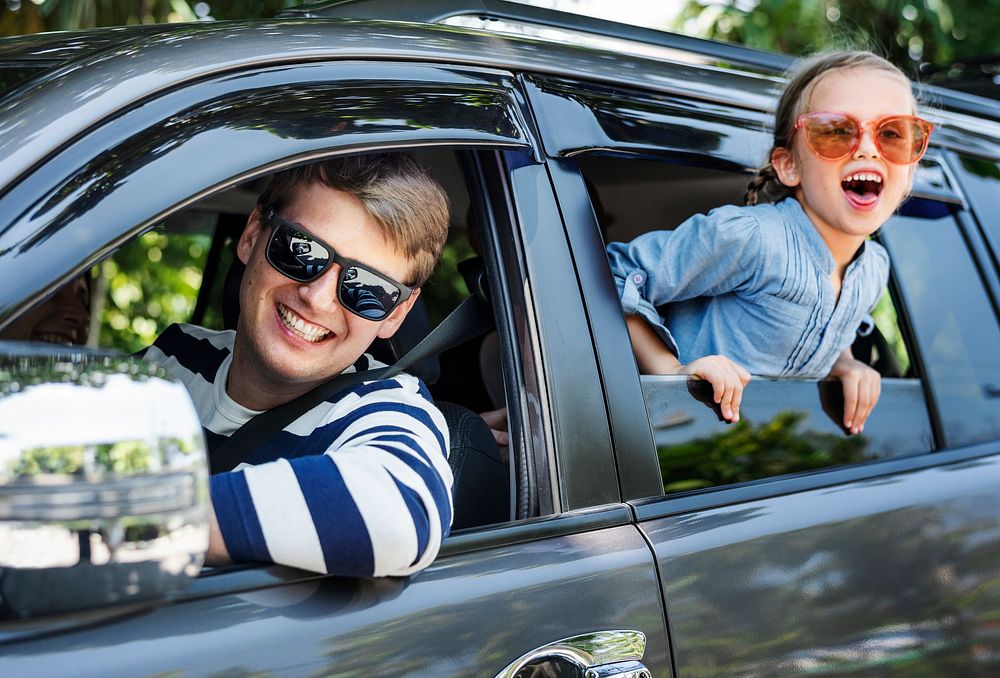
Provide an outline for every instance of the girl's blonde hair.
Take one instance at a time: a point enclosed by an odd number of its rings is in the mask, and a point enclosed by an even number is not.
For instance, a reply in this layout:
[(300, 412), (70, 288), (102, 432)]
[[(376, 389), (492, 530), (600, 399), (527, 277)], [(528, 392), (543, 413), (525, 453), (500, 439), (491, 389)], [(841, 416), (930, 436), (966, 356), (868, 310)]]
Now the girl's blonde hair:
[(776, 108), (772, 148), (768, 153), (764, 164), (758, 170), (748, 186), (744, 199), (747, 205), (756, 205), (760, 192), (766, 193), (772, 202), (776, 202), (793, 195), (793, 189), (781, 183), (770, 160), (772, 154), (775, 149), (789, 146), (798, 116), (806, 112), (813, 90), (821, 77), (834, 70), (866, 69), (877, 70), (905, 85), (911, 95), (913, 110), (916, 114), (917, 104), (910, 79), (897, 67), (885, 59), (869, 51), (837, 51), (817, 54), (799, 61), (787, 72), (788, 81)]

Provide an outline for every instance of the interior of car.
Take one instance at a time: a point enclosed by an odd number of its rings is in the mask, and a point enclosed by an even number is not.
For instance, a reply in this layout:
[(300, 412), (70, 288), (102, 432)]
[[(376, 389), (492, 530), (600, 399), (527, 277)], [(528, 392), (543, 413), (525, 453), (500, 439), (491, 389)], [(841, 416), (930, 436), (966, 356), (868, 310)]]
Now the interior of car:
[[(146, 347), (169, 323), (186, 322), (217, 329), (235, 329), (241, 266), (235, 256), (235, 245), (265, 179), (260, 178), (206, 197), (118, 250), (93, 277), (91, 345), (134, 352)], [(479, 413), (504, 410), (508, 403), (506, 395), (516, 378), (503, 354), (496, 331), (466, 337), (455, 346), (418, 361), (406, 369), (422, 379), (445, 414), (452, 434), (451, 466), (456, 475), (454, 530), (509, 521), (519, 516), (515, 498), (525, 478), (516, 472), (507, 447), (501, 449)], [(605, 242), (629, 240), (649, 230), (674, 228), (692, 214), (742, 200), (749, 175), (661, 159), (598, 153), (579, 156), (578, 161)], [(449, 239), (438, 266), (403, 326), (391, 340), (377, 340), (368, 351), (381, 362), (393, 364), (422, 341), (462, 300), (474, 295), (488, 295), (481, 232), (459, 150), (421, 148), (413, 153), (444, 187), (451, 204)], [(885, 378), (914, 376), (891, 295), (887, 291), (875, 312), (876, 330), (856, 343), (855, 354), (879, 370)], [(656, 397), (646, 398), (656, 441), (690, 440), (696, 429), (678, 425), (675, 415), (655, 412)], [(693, 470), (660, 465), (675, 489), (689, 489)], [(521, 432), (511, 429), (509, 450), (525, 450)], [(642, 378), (647, 395), (657, 388), (657, 378)]]
[[(173, 215), (117, 251), (93, 273), (91, 346), (134, 352), (141, 350), (171, 323), (184, 322), (216, 329), (235, 329), (239, 313), (239, 285), (243, 267), (235, 255), (236, 244), (266, 178), (260, 178), (210, 196)], [(450, 463), (455, 477), (453, 530), (507, 521), (513, 517), (511, 497), (512, 473), (505, 449), (501, 452), (487, 423), (476, 413), (505, 408), (503, 364), (495, 331), (460, 336), (458, 345), (425, 357), (406, 369), (426, 383), (448, 423), (451, 436)], [(390, 340), (377, 339), (367, 351), (381, 363), (394, 364), (428, 335), (461, 301), (477, 292), (483, 297), (485, 271), (479, 237), (461, 164), (455, 151), (424, 148), (413, 154), (445, 188), (451, 207), (448, 240), (440, 262), (399, 331)]]

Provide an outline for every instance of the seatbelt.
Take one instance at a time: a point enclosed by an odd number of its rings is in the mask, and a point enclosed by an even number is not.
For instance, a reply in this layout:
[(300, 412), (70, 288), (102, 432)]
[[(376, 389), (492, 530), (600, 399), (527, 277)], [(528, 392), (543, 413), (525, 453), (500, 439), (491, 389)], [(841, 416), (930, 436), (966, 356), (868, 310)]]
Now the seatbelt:
[(404, 371), (411, 365), (427, 357), (436, 355), (487, 332), (495, 326), (493, 315), (485, 300), (474, 294), (462, 302), (431, 332), (392, 366), (358, 372), (342, 373), (290, 402), (257, 415), (247, 422), (209, 455), (211, 473), (230, 471), (244, 461), (251, 452), (310, 409), (361, 382), (392, 378)]

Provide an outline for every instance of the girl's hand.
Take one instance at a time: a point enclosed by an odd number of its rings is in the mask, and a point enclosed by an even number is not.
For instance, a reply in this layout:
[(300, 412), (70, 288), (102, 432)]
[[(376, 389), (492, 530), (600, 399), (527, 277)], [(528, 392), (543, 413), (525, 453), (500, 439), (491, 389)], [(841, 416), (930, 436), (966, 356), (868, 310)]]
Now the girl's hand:
[(878, 372), (862, 362), (855, 359), (848, 348), (839, 356), (829, 375), (842, 381), (844, 396), (844, 427), (852, 434), (857, 434), (863, 431), (865, 422), (879, 399), (881, 388), (881, 377)]
[(720, 355), (713, 355), (697, 359), (685, 365), (680, 365), (677, 373), (700, 377), (712, 385), (714, 392), (714, 401), (719, 404), (723, 418), (734, 423), (739, 420), (739, 411), (744, 387), (751, 381), (751, 375), (747, 370), (727, 357)]
[(684, 366), (667, 348), (643, 317), (636, 315), (628, 315), (626, 320), (638, 366), (642, 374), (685, 374), (701, 378), (712, 384), (714, 401), (719, 405), (724, 420), (734, 422), (739, 420), (739, 408), (744, 388), (751, 378), (748, 371), (725, 356), (717, 355), (702, 357)]

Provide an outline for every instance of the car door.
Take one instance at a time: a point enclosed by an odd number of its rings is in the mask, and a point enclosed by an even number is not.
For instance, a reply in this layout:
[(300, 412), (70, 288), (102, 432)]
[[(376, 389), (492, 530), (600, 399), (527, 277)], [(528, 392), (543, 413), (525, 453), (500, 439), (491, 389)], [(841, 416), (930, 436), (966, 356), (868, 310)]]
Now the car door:
[[(993, 619), (998, 593), (1000, 442), (994, 387), (1000, 366), (992, 349), (1000, 341), (995, 302), (987, 288), (996, 274), (968, 208), (940, 150), (934, 149), (918, 173), (914, 197), (877, 236), (890, 252), (893, 268), (890, 290), (875, 311), (882, 351), (896, 366), (884, 367), (882, 396), (862, 436), (847, 436), (839, 426), (842, 409), (837, 382), (756, 378), (745, 391), (739, 425), (726, 426), (702, 386), (678, 377), (638, 376), (604, 250), (605, 240), (628, 239), (650, 228), (671, 228), (692, 213), (739, 200), (749, 175), (769, 147), (766, 115), (734, 88), (732, 106), (693, 98), (535, 76), (526, 85), (535, 110), (560, 110), (567, 118), (557, 129), (539, 125), (555, 187), (567, 220), (574, 259), (581, 276), (613, 424), (622, 488), (656, 554), (677, 675), (987, 675), (996, 671), (997, 643)], [(940, 125), (955, 137), (951, 121), (943, 113)], [(747, 90), (759, 89), (749, 74)]]
[[(599, 375), (559, 215), (512, 74), (503, 70), (402, 61), (310, 60), (309, 55), (339, 38), (334, 26), (305, 27), (270, 27), (270, 38), (288, 46), (280, 58), (208, 69), (197, 43), (225, 39), (233, 54), (250, 54), (259, 33), (208, 29), (179, 52), (169, 35), (100, 55), (100, 64), (65, 74), (57, 89), (20, 90), (21, 99), (6, 108), (8, 129), (20, 129), (36, 160), (8, 166), (8, 181), (0, 201), (0, 266), (9, 282), (0, 295), (0, 319), (10, 319), (151, 226), (200, 199), (277, 169), (337, 153), (434, 147), (454, 152), (461, 161), (484, 237), (512, 425), (512, 505), (510, 522), (460, 531), (447, 539), (435, 564), (407, 579), (355, 579), (318, 575), (276, 566), (237, 566), (205, 570), (185, 592), (146, 609), (80, 610), (74, 614), (6, 621), (0, 631), (0, 675), (122, 675), (497, 675), (572, 657), (579, 663), (643, 662), (657, 675), (670, 675), (669, 650), (653, 556), (620, 496), (604, 404), (587, 396), (599, 387)], [(136, 78), (143, 65), (170, 62), (176, 80), (159, 70), (123, 100), (112, 72)], [(33, 121), (24, 113), (44, 104), (48, 108)], [(561, 351), (572, 351), (573, 365), (565, 363)]]

